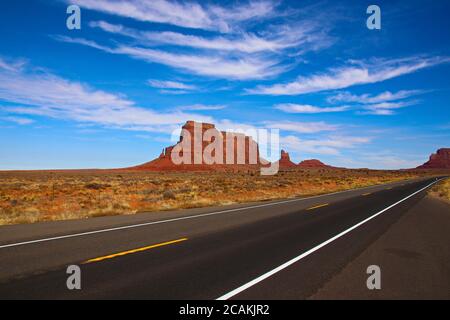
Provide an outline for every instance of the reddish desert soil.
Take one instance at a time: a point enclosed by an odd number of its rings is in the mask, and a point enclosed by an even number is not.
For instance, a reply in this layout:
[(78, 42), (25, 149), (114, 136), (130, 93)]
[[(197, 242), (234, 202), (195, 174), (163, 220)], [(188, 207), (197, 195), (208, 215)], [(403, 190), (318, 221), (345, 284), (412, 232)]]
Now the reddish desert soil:
[(30, 223), (44, 221), (86, 218), (100, 216), (134, 214), (141, 212), (199, 207), (304, 196), (331, 192), (423, 176), (437, 175), (441, 173), (427, 170), (401, 171), (352, 170), (342, 169), (295, 169), (280, 172), (274, 176), (261, 176), (258, 171), (232, 173), (228, 172), (158, 172), (107, 170), (0, 172), (0, 224)]

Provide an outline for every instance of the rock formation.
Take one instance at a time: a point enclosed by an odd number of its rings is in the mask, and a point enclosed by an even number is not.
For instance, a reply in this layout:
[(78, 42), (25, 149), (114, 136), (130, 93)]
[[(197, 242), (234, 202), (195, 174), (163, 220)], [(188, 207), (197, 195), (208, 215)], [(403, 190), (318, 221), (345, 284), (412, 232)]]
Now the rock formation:
[(292, 168), (297, 166), (295, 163), (290, 160), (290, 158), (289, 153), (284, 150), (281, 150), (281, 157), (279, 161), (279, 167), (282, 168)]
[(160, 171), (168, 171), (227, 170), (258, 169), (261, 164), (259, 156), (259, 148), (256, 142), (250, 137), (240, 133), (222, 132), (216, 129), (214, 124), (187, 121), (182, 127), (181, 135), (179, 140), (175, 145), (165, 148), (158, 158), (149, 162), (129, 169)]
[(416, 168), (421, 169), (450, 169), (450, 148), (442, 148), (437, 151), (437, 153), (432, 154), (427, 162)]
[[(245, 171), (258, 170), (262, 167), (270, 167), (270, 162), (260, 158), (259, 145), (250, 137), (240, 133), (225, 132), (217, 130), (214, 124), (187, 121), (182, 127), (181, 134), (179, 140), (175, 145), (167, 147), (162, 151), (158, 158), (146, 163), (127, 169), (136, 170), (161, 171)], [(309, 168), (334, 168), (324, 164), (318, 160), (306, 160), (297, 165), (291, 161), (288, 151), (281, 150), (281, 156), (279, 162), (279, 168), (284, 169)]]
[(299, 163), (298, 166), (300, 168), (332, 168), (331, 166), (327, 165), (316, 159), (312, 159), (310, 160), (305, 160)]

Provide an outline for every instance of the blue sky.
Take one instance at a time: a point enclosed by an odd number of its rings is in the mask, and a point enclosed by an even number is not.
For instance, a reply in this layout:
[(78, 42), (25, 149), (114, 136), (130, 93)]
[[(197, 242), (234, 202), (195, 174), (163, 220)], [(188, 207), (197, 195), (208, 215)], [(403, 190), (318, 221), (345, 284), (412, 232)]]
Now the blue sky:
[[(280, 128), (282, 147), (289, 151), (294, 161), (316, 158), (335, 166), (381, 168), (409, 168), (423, 163), (432, 152), (441, 147), (449, 147), (450, 127), (450, 5), (449, 1), (296, 1), (266, 0), (234, 1), (195, 1), (143, 0), (115, 1), (73, 0), (69, 1), (19, 0), (0, 4), (0, 169), (113, 168), (143, 163), (156, 157), (163, 147), (170, 145), (171, 132), (188, 119), (212, 122), (222, 129), (249, 128)], [(368, 30), (366, 8), (372, 4), (380, 5), (382, 15), (382, 30)], [(81, 6), (81, 30), (68, 30), (66, 8), (70, 3)]]

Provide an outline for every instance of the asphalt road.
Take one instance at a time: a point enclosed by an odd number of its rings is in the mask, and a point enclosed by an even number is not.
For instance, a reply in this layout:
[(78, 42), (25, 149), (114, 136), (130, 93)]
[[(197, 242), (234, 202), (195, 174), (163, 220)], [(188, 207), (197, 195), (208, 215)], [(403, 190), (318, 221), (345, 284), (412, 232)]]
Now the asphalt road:
[[(0, 299), (240, 299), (304, 299), (313, 295), (338, 273), (359, 256), (405, 214), (417, 205), (437, 178), (430, 178), (388, 184), (309, 198), (214, 208), (208, 208), (93, 219), (0, 227)], [(66, 268), (74, 264), (81, 267), (81, 290), (68, 290)]]

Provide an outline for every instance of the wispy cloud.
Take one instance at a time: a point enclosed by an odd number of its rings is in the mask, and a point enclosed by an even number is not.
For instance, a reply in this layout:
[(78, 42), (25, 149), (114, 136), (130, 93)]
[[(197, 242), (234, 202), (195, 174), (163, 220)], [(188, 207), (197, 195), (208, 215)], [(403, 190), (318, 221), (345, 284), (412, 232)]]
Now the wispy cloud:
[(352, 106), (356, 109), (360, 109), (359, 114), (384, 115), (392, 115), (396, 114), (395, 110), (406, 107), (418, 104), (420, 101), (416, 99), (414, 100), (404, 100), (410, 97), (425, 93), (423, 90), (402, 90), (394, 93), (389, 91), (374, 95), (367, 94), (359, 95), (354, 95), (348, 92), (339, 93), (336, 95), (329, 97), (327, 100), (332, 103), (340, 102), (357, 103), (357, 105)]
[(0, 100), (19, 105), (3, 106), (2, 110), (11, 114), (35, 115), (95, 124), (125, 130), (166, 132), (172, 130), (188, 119), (209, 122), (214, 120), (210, 117), (179, 111), (165, 113), (138, 106), (132, 101), (123, 95), (97, 90), (85, 84), (68, 80), (47, 72), (30, 72), (26, 70), (16, 71), (4, 71), (7, 69), (0, 69)]
[(65, 42), (86, 45), (109, 53), (126, 55), (133, 58), (151, 63), (158, 63), (162, 64), (199, 75), (213, 77), (239, 80), (260, 79), (270, 77), (278, 74), (284, 71), (288, 67), (279, 65), (280, 61), (274, 58), (268, 57), (264, 55), (258, 55), (239, 57), (217, 55), (197, 54), (181, 54), (139, 47), (124, 45), (120, 45), (114, 48), (101, 45), (93, 41), (77, 38), (71, 38), (63, 36), (58, 36), (54, 39)]
[(324, 113), (341, 112), (349, 110), (349, 106), (327, 107), (321, 107), (309, 105), (304, 105), (288, 103), (286, 104), (279, 104), (275, 105), (275, 108), (279, 110), (283, 111), (287, 113), (302, 113), (309, 114)]
[(158, 92), (162, 94), (173, 95), (180, 95), (192, 93), (192, 91), (186, 90), (177, 90), (171, 89), (165, 90), (167, 89), (158, 90), (160, 91)]
[(20, 125), (28, 125), (34, 123), (34, 120), (28, 118), (9, 116), (5, 117), (0, 118), (2, 120), (10, 122), (13, 122)]
[(332, 103), (341, 102), (354, 102), (366, 104), (386, 102), (400, 100), (404, 99), (424, 93), (426, 91), (420, 90), (402, 90), (397, 92), (392, 92), (388, 91), (375, 95), (366, 94), (360, 95), (354, 95), (348, 92), (342, 92), (328, 98), (327, 100)]
[(275, 128), (286, 131), (300, 133), (316, 133), (326, 131), (335, 131), (340, 127), (337, 125), (329, 124), (325, 122), (306, 122), (284, 121), (265, 121), (264, 125), (271, 128)]
[(269, 86), (259, 86), (253, 89), (247, 89), (247, 92), (252, 94), (273, 95), (298, 95), (323, 91), (341, 89), (357, 85), (367, 84), (380, 82), (408, 74), (443, 63), (450, 61), (448, 57), (444, 58), (440, 57), (433, 58), (415, 57), (401, 59), (389, 60), (378, 59), (368, 63), (357, 61), (351, 61), (351, 65), (332, 69), (325, 73), (304, 77), (300, 77), (296, 80), (292, 82), (283, 84), (277, 84)]
[(201, 49), (221, 51), (249, 53), (253, 53), (269, 51), (272, 52), (281, 51), (285, 49), (302, 46), (301, 51), (315, 50), (330, 45), (332, 42), (327, 34), (320, 29), (318, 25), (307, 21), (293, 25), (278, 26), (277, 30), (269, 30), (264, 33), (264, 37), (248, 32), (242, 31), (231, 35), (207, 37), (192, 35), (169, 31), (158, 32), (154, 31), (143, 31), (116, 24), (112, 24), (105, 21), (93, 21), (89, 25), (107, 32), (129, 37), (137, 40), (140, 45), (147, 46), (155, 46), (159, 44), (166, 44)]
[[(56, 40), (88, 46), (113, 54), (125, 55), (145, 62), (162, 64), (186, 73), (202, 76), (233, 80), (255, 80), (272, 78), (294, 67), (300, 60), (299, 56), (309, 51), (315, 51), (331, 46), (336, 40), (329, 35), (330, 23), (323, 17), (316, 16), (312, 18), (306, 15), (301, 18), (299, 12), (280, 5), (280, 0), (258, 0), (240, 1), (222, 5), (191, 1), (187, 2), (160, 0), (151, 1), (131, 0), (126, 2), (108, 1), (79, 0), (74, 2), (86, 8), (107, 13), (144, 21), (167, 23), (183, 27), (207, 29), (208, 32), (194, 32), (179, 28), (167, 30), (145, 30), (123, 24), (111, 23), (103, 20), (89, 22), (90, 26), (118, 36), (114, 41), (72, 38), (65, 36), (53, 36)], [(177, 89), (177, 92), (163, 91), (169, 94), (183, 94), (188, 89)], [(283, 19), (264, 21), (273, 17), (283, 17)]]
[(26, 63), (26, 61), (24, 60), (20, 60), (8, 61), (0, 57), (0, 69), (11, 72), (17, 72), (21, 70)]
[(197, 87), (193, 85), (189, 85), (184, 83), (172, 81), (151, 80), (148, 80), (148, 84), (152, 87), (162, 89), (169, 89), (190, 90), (195, 90), (198, 88)]
[(224, 109), (227, 107), (224, 105), (212, 105), (194, 104), (196, 105), (191, 105), (178, 107), (179, 110), (199, 111), (203, 111), (220, 110)]
[(371, 104), (363, 106), (364, 111), (359, 112), (362, 114), (385, 115), (391, 115), (395, 114), (395, 110), (401, 108), (418, 104), (419, 101), (415, 100), (411, 101), (391, 102), (384, 102), (373, 104)]
[(361, 166), (382, 169), (403, 169), (414, 168), (423, 163), (424, 162), (424, 158), (414, 156), (409, 154), (403, 157), (399, 157), (396, 152), (384, 151), (368, 154), (361, 154)]
[(291, 135), (287, 136), (281, 137), (280, 141), (283, 147), (294, 152), (322, 155), (339, 155), (343, 149), (351, 149), (356, 147), (361, 144), (365, 144), (371, 141), (371, 138), (367, 137), (338, 136), (334, 136), (318, 139), (302, 139), (296, 136)]
[(279, 1), (261, 0), (251, 0), (245, 3), (241, 2), (233, 6), (225, 7), (217, 5), (207, 4), (191, 1), (186, 2), (162, 0), (133, 0), (121, 1), (113, 0), (109, 1), (87, 0), (67, 0), (67, 3), (76, 4), (88, 9), (99, 11), (105, 13), (134, 19), (140, 21), (169, 24), (181, 27), (229, 32), (240, 24), (256, 19), (263, 19), (273, 17), (276, 13), (276, 7)]

